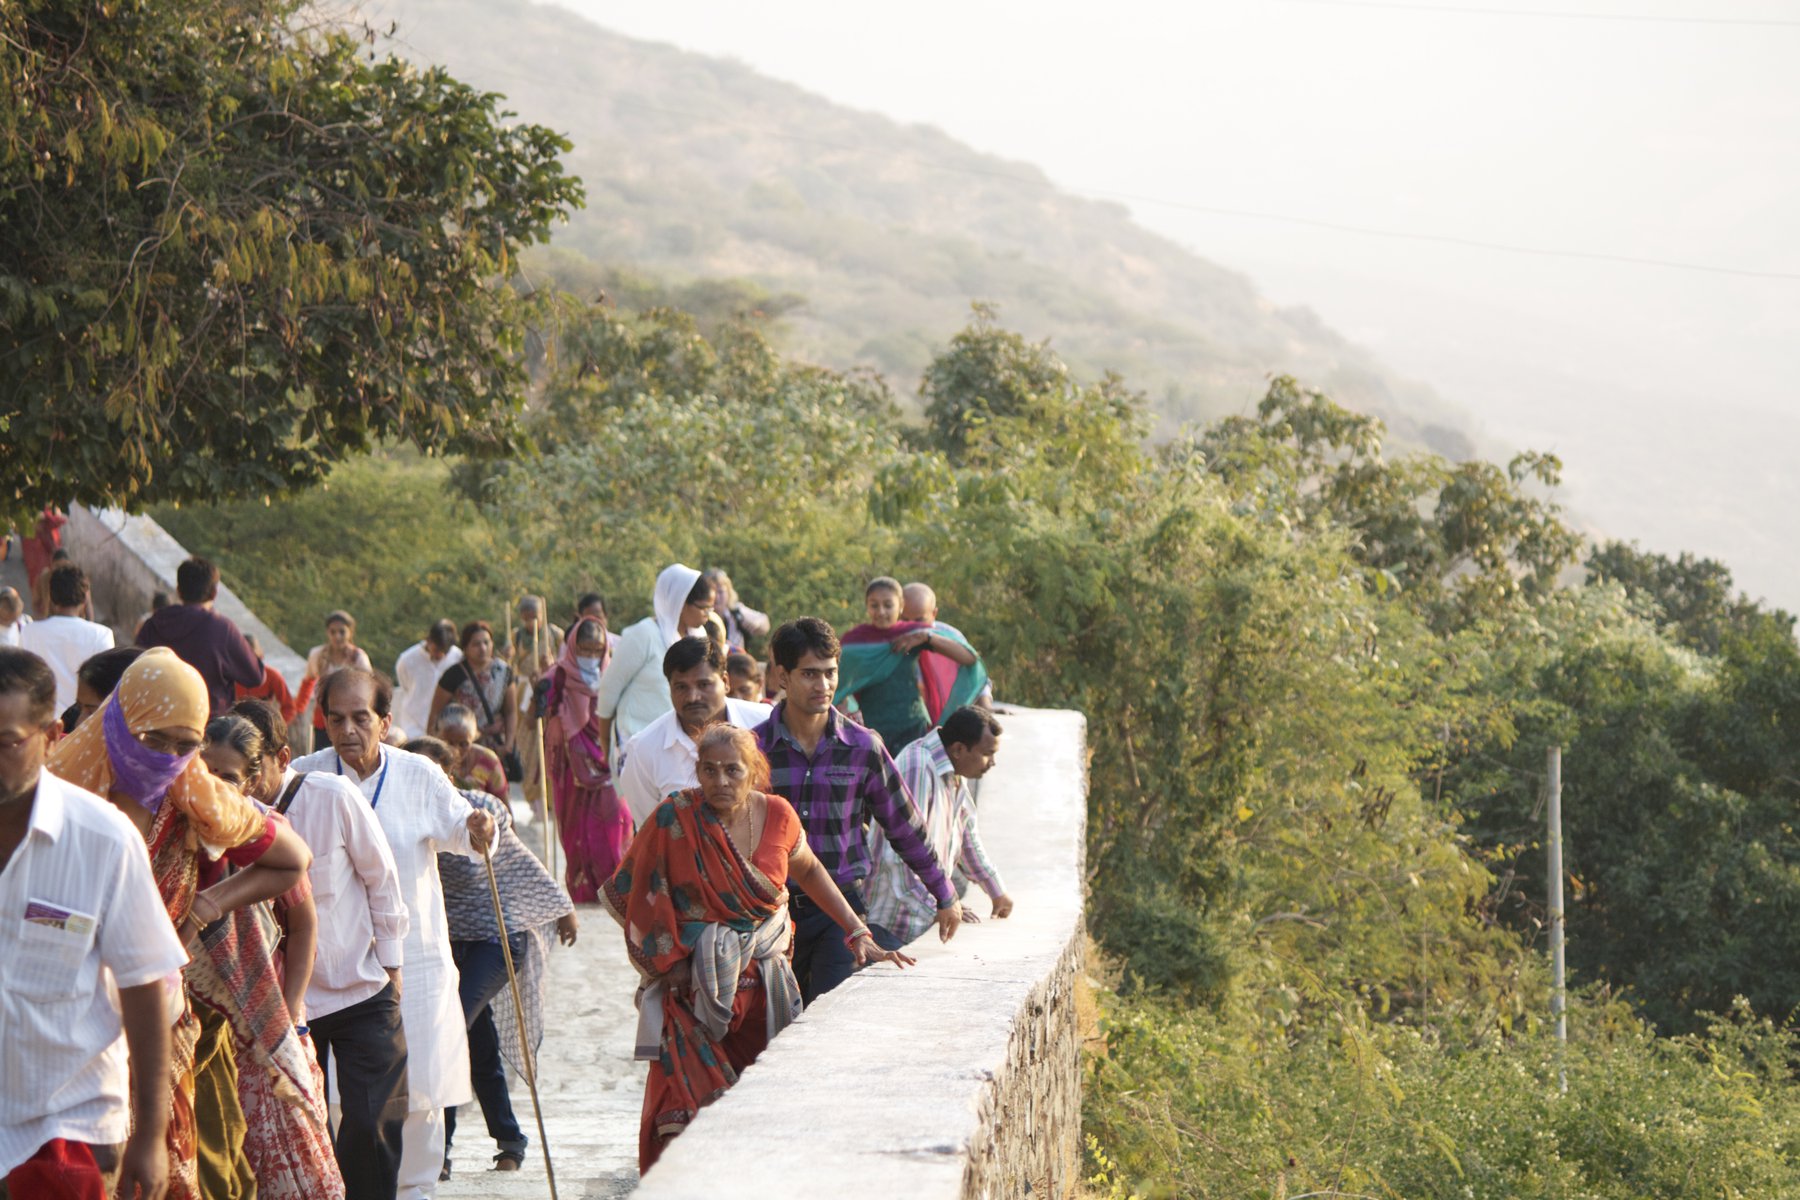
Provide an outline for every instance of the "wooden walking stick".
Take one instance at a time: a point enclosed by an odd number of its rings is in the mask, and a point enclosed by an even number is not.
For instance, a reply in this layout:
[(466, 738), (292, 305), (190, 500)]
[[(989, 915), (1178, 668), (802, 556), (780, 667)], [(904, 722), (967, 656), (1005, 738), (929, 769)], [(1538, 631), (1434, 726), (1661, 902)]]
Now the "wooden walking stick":
[[(548, 766), (545, 741), (545, 726), (547, 714), (538, 713), (536, 683), (534, 678), (532, 698), (541, 797), (546, 817), (546, 864), (553, 879), (559, 878), (556, 867), (556, 820), (548, 780)], [(547, 605), (541, 606), (538, 624), (534, 626), (533, 657), (534, 672), (543, 670), (540, 643), (541, 632), (547, 617)]]
[[(510, 948), (510, 940), (504, 918), (500, 895), (492, 863), (490, 846), (483, 854), (498, 931), (518, 1025), (525, 1077), (529, 1087), (545, 1165), (551, 1200), (558, 1200), (558, 1196), (551, 1156), (542, 1114), (536, 1079), (534, 1055), (526, 1022), (520, 986)], [(499, 837), (499, 826), (496, 822), (495, 837)]]

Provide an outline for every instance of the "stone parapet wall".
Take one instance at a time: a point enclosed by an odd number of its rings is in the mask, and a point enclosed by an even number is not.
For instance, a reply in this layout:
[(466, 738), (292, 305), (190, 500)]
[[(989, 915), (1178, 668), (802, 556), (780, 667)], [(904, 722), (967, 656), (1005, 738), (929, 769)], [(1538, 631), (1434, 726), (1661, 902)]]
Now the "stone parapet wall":
[[(998, 764), (981, 786), (979, 808), (983, 838), (1017, 905), (1012, 918), (966, 926), (946, 945), (930, 932), (908, 949), (920, 960), (913, 969), (872, 968), (821, 999), (777, 1040), (718, 1103), (705, 1110), (643, 1181), (636, 1195), (651, 1200), (761, 1194), (864, 1199), (1069, 1197), (1077, 1190), (1080, 1133), (1079, 1040), (1074, 991), (1083, 967), (1083, 855), (1086, 796), (1085, 718), (1068, 711), (1011, 709), (999, 713), (1004, 728)], [(989, 912), (985, 896), (968, 897), (978, 914)]]

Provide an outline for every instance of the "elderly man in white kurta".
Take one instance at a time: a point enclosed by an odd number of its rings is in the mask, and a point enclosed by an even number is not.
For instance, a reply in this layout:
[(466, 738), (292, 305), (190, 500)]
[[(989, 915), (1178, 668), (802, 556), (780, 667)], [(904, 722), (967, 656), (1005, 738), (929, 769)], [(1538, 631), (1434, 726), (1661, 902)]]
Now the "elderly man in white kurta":
[(444, 1160), (444, 1108), (473, 1100), (468, 1052), (436, 856), (440, 851), (479, 859), (493, 839), (493, 820), (461, 797), (433, 761), (382, 744), (391, 722), (392, 692), (386, 681), (364, 670), (351, 667), (328, 676), (320, 695), (332, 748), (294, 761), (294, 770), (339, 774), (356, 786), (371, 805), (392, 850), (410, 917), (403, 955), (401, 1013), (408, 1050), (407, 1078), (409, 1110), (404, 1133), (398, 1195), (403, 1200), (433, 1197)]

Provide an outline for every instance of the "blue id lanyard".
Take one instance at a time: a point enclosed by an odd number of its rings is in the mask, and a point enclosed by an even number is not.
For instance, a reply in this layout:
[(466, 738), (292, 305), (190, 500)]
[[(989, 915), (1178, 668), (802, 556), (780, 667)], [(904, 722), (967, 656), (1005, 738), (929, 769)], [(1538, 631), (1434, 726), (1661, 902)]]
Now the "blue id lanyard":
[[(372, 810), (378, 805), (385, 783), (385, 776), (390, 764), (383, 755), (383, 763), (382, 768), (377, 778), (377, 785), (373, 796), (370, 801)], [(337, 755), (334, 773), (342, 775), (342, 762), (341, 755)]]

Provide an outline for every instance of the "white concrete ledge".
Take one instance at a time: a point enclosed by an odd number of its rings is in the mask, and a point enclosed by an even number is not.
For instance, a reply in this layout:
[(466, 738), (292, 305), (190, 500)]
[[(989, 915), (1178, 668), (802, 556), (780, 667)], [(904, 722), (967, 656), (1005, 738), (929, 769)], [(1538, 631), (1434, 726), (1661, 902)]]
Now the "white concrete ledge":
[[(1071, 1195), (1075, 1187), (1079, 1132), (1079, 1069), (1072, 996), (1083, 944), (1083, 854), (1086, 805), (1085, 720), (1078, 712), (1003, 708), (999, 764), (982, 785), (978, 806), (984, 840), (1017, 904), (1012, 918), (966, 926), (946, 945), (929, 933), (908, 949), (920, 959), (915, 969), (871, 968), (820, 1000), (780, 1036), (721, 1101), (705, 1110), (644, 1179), (636, 1195), (648, 1200), (764, 1194), (798, 1197), (927, 1198)], [(971, 893), (973, 908), (985, 915), (987, 899)]]
[[(131, 645), (138, 619), (150, 609), (153, 592), (160, 590), (176, 597), (176, 569), (190, 552), (149, 516), (125, 514), (121, 509), (93, 509), (73, 504), (63, 544), (89, 577), (97, 619), (113, 628), (118, 645)], [(264, 652), (264, 661), (281, 673), (291, 687), (297, 689), (305, 670), (305, 659), (290, 648), (222, 583), (214, 608), (233, 621), (244, 634), (256, 636)]]

